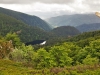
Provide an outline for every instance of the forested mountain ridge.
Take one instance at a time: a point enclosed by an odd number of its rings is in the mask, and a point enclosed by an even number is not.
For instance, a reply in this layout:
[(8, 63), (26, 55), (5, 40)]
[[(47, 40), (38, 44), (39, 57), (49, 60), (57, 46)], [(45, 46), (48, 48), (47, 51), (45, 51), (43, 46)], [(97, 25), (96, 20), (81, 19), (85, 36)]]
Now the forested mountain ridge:
[[(67, 30), (63, 27), (61, 30), (60, 28), (58, 32), (62, 32), (62, 29), (64, 34), (62, 35), (52, 32), (53, 31), (47, 32), (44, 30), (35, 26), (28, 25), (23, 22), (22, 21), (8, 15), (0, 13), (0, 35), (4, 35), (3, 36), (10, 32), (16, 32), (20, 34), (18, 34), (22, 42), (30, 42), (34, 40), (39, 40), (40, 39), (44, 40), (48, 40), (48, 43), (47, 44), (55, 43), (63, 39), (64, 38), (62, 37), (74, 36), (72, 35), (76, 35), (78, 34), (74, 32), (77, 32), (73, 30), (73, 28), (68, 27), (70, 28), (66, 31)], [(60, 38), (61, 36), (62, 38)], [(76, 34), (73, 34), (74, 33)]]
[(93, 31), (100, 30), (100, 23), (94, 23), (90, 24), (83, 24), (79, 26), (76, 26), (77, 29), (82, 32), (86, 32)]
[(50, 31), (60, 37), (67, 37), (76, 35), (80, 34), (80, 31), (74, 27), (70, 26), (62, 26), (55, 28), (52, 30)]
[(19, 12), (18, 12), (11, 10), (3, 8), (0, 7), (0, 13), (6, 14), (15, 18), (22, 21), (27, 24), (30, 25), (39, 27), (47, 31), (51, 30), (51, 28), (48, 23), (36, 16), (33, 16)]
[(68, 25), (76, 27), (77, 26), (84, 24), (89, 24), (96, 23), (100, 23), (100, 18), (98, 17), (94, 14), (76, 14), (72, 15), (65, 15), (54, 17), (52, 17), (48, 19), (45, 20), (52, 25), (54, 27), (64, 26)]
[(26, 42), (32, 41), (38, 39), (47, 39), (51, 37), (51, 34), (50, 34), (42, 29), (39, 28), (35, 26), (32, 26), (28, 25), (21, 21), (16, 19), (17, 18), (14, 18), (5, 14), (0, 13), (0, 35), (4, 35), (3, 36), (10, 32), (20, 33), (18, 34), (21, 40), (21, 41)]
[(98, 38), (100, 37), (100, 30), (96, 30), (98, 31), (85, 32), (82, 33), (73, 37), (67, 40), (73, 42), (77, 42), (81, 40), (84, 40), (90, 38), (95, 38), (93, 39)]

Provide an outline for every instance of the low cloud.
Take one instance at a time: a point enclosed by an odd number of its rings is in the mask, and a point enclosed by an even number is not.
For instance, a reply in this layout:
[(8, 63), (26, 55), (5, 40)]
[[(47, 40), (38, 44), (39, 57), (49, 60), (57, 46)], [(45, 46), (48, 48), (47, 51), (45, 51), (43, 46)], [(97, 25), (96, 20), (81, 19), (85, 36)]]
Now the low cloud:
[(89, 0), (84, 0), (83, 3), (84, 4), (89, 7), (90, 10), (88, 10), (92, 12), (99, 11), (100, 11), (100, 7), (99, 9), (100, 5), (100, 0), (91, 0), (93, 1)]
[(0, 6), (6, 8), (22, 12), (27, 13), (33, 15), (41, 16), (45, 18), (46, 17), (61, 15), (71, 14), (82, 13), (89, 13), (93, 12), (100, 11), (100, 0), (0, 0)]
[(47, 3), (50, 4), (48, 3), (52, 4), (50, 3), (60, 4), (71, 3), (75, 1), (76, 0), (0, 0), (0, 3), (3, 4), (26, 4), (39, 2), (42, 3)]

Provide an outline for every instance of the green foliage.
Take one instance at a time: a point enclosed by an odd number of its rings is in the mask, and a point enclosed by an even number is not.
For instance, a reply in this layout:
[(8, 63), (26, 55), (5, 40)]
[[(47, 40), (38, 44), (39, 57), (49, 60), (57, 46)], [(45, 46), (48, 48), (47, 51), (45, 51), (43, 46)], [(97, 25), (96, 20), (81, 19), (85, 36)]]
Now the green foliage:
[(23, 58), (23, 51), (16, 49), (14, 49), (14, 51), (10, 53), (10, 60), (12, 60), (18, 62), (24, 61)]
[(66, 64), (67, 66), (70, 65), (72, 63), (72, 59), (68, 56), (68, 52), (67, 51), (64, 47), (60, 46), (55, 46), (51, 48), (50, 53), (51, 57), (54, 58), (54, 62), (56, 62), (56, 65), (54, 66), (59, 66), (64, 67)]
[(88, 64), (86, 65), (91, 64), (95, 64), (99, 63), (99, 59), (95, 58), (97, 57), (94, 58), (89, 55), (87, 55), (87, 57), (83, 60), (83, 64)]
[(37, 68), (41, 68), (50, 67), (51, 66), (50, 59), (51, 61), (50, 55), (47, 51), (41, 48), (42, 49), (40, 49), (34, 54), (36, 55), (33, 60), (34, 63)]
[[(79, 41), (77, 42), (67, 42), (59, 43), (53, 46), (42, 47), (42, 48), (36, 50), (33, 46), (29, 45), (30, 46), (24, 46), (26, 45), (21, 43), (19, 38), (18, 37), (15, 33), (9, 33), (4, 37), (0, 36), (0, 46), (2, 46), (2, 50), (0, 47), (0, 58), (5, 59), (3, 58), (8, 58), (10, 60), (17, 62), (23, 63), (24, 66), (30, 68), (32, 69), (30, 70), (29, 68), (27, 73), (25, 72), (24, 72), (25, 74), (34, 75), (45, 75), (43, 74), (50, 75), (54, 74), (57, 75), (80, 75), (89, 74), (89, 73), (92, 69), (92, 73), (89, 75), (95, 74), (99, 75), (100, 73), (100, 64), (100, 40), (99, 36), (94, 38), (91, 38), (91, 37), (85, 40), (80, 40), (82, 42), (80, 46), (79, 43)], [(10, 74), (11, 70), (13, 74), (13, 72), (11, 69), (9, 72), (8, 68), (7, 70), (3, 71), (0, 72), (2, 74)], [(86, 46), (83, 42), (85, 41), (88, 40)], [(22, 68), (23, 66), (16, 66)], [(19, 72), (19, 75), (20, 75), (20, 72), (21, 71), (16, 70)], [(12, 43), (11, 41), (8, 40), (12, 40), (14, 42)], [(16, 47), (13, 47), (13, 43), (15, 46)], [(17, 45), (16, 43), (17, 41)], [(5, 69), (5, 66), (4, 67)]]
[(16, 45), (17, 47), (21, 45), (22, 44), (20, 40), (20, 39), (16, 33), (8, 33), (5, 37), (6, 40), (10, 41), (11, 40), (13, 44), (14, 48)]
[(32, 60), (34, 56), (34, 51), (32, 46), (25, 46), (23, 43), (22, 46), (18, 47), (20, 48), (15, 48), (13, 52), (10, 53), (10, 59), (17, 62), (32, 62)]

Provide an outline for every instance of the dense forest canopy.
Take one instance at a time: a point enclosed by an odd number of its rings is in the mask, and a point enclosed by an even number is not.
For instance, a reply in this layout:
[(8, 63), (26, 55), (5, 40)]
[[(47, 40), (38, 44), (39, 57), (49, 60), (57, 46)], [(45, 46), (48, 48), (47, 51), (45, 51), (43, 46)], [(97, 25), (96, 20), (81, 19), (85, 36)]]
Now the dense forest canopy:
[(48, 23), (36, 16), (33, 16), (19, 12), (18, 12), (11, 10), (3, 8), (0, 7), (0, 13), (2, 13), (8, 15), (17, 19), (20, 20), (28, 25), (35, 26), (36, 26), (43, 29), (47, 31), (51, 30), (51, 28)]
[[(93, 73), (98, 75), (98, 74), (100, 71), (99, 67), (100, 61), (100, 35), (98, 35), (100, 31), (96, 31), (94, 32), (86, 33), (79, 35), (75, 37), (73, 37), (73, 40), (71, 40), (72, 38), (66, 41), (67, 42), (62, 42), (58, 44), (56, 44), (52, 46), (45, 46), (38, 49), (34, 49), (34, 47), (30, 45), (29, 46), (25, 46), (25, 44), (21, 42), (21, 41), (16, 33), (8, 33), (6, 36), (2, 37), (1, 35), (0, 45), (0, 49), (1, 53), (0, 58), (3, 59), (8, 59), (12, 61), (24, 63), (26, 63), (26, 67), (30, 67), (34, 69), (38, 69), (43, 70), (43, 68), (48, 68), (45, 72), (47, 71), (48, 73), (45, 74), (49, 74), (53, 73), (56, 74), (61, 73), (62, 75), (64, 71), (64, 75), (73, 73), (73, 71), (77, 74), (92, 74), (91, 71), (91, 69), (87, 67), (93, 67), (91, 68), (96, 70), (92, 70)], [(64, 68), (68, 66), (70, 70), (71, 71), (66, 73), (66, 71), (69, 71), (68, 68)], [(72, 68), (76, 68), (73, 66), (76, 66), (77, 69), (73, 69), (72, 71)], [(82, 69), (78, 69), (78, 64), (79, 66), (80, 64), (79, 68), (81, 68)], [(51, 68), (49, 73), (48, 69), (49, 71), (49, 69), (50, 68)], [(85, 67), (85, 68), (82, 66), (83, 64)], [(53, 68), (55, 67), (60, 67), (58, 68)], [(40, 72), (39, 74), (44, 74)], [(76, 39), (80, 39), (81, 40), (76, 40)], [(5, 74), (3, 71), (1, 72)], [(86, 34), (90, 34), (91, 35), (89, 35)], [(6, 71), (9, 72), (9, 71), (10, 70)], [(87, 73), (87, 69), (88, 71), (88, 73)], [(86, 36), (84, 35), (88, 35), (87, 36)], [(36, 72), (31, 72), (34, 73)], [(6, 62), (8, 62), (7, 60)], [(95, 67), (94, 65), (95, 63)], [(72, 65), (73, 67), (71, 67)], [(36, 74), (38, 74), (37, 72)], [(93, 36), (95, 37), (92, 37)], [(4, 45), (5, 44), (7, 45)], [(86, 65), (88, 66), (85, 66)], [(55, 71), (56, 70), (58, 71)]]
[(14, 18), (5, 14), (0, 13), (0, 34), (4, 36), (5, 35), (9, 32), (13, 32), (18, 33), (19, 36), (22, 42), (27, 42), (39, 39), (47, 39), (51, 37), (52, 37), (56, 36), (52, 34), (43, 30), (44, 29), (41, 29), (35, 26), (32, 26), (28, 25), (21, 21), (16, 19), (17, 18)]

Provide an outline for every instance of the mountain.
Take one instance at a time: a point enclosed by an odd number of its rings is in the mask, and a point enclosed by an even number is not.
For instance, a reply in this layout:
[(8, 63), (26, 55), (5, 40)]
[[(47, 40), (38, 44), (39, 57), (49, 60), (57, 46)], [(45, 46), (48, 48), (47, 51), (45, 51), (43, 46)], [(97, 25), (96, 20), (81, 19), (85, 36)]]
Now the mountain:
[[(86, 40), (86, 43), (89, 38), (92, 40), (94, 39), (95, 40), (96, 39), (100, 39), (100, 30), (96, 30), (98, 31), (85, 32), (71, 38), (67, 39), (67, 41), (74, 42), (76, 42)], [(85, 42), (84, 41), (84, 43), (85, 43)], [(80, 42), (80, 44), (81, 44), (81, 43)], [(93, 39), (92, 39), (92, 38), (93, 38)]]
[(79, 34), (80, 34), (79, 30), (74, 27), (70, 26), (59, 26), (61, 27), (54, 28), (51, 32), (58, 36), (62, 37), (66, 37), (73, 36)]
[(100, 30), (100, 23), (93, 23), (91, 24), (83, 24), (79, 26), (76, 27), (79, 31), (84, 32), (93, 31)]
[(27, 42), (32, 41), (38, 39), (47, 39), (51, 37), (54, 37), (49, 33), (47, 32), (42, 29), (39, 28), (35, 26), (31, 26), (26, 24), (23, 22), (19, 20), (17, 20), (17, 19), (5, 14), (0, 13), (0, 35), (4, 36), (8, 33), (11, 32), (17, 33), (19, 36), (22, 42)]
[(30, 25), (39, 27), (47, 31), (51, 30), (51, 28), (48, 23), (36, 16), (33, 16), (19, 12), (18, 12), (11, 10), (3, 8), (0, 7), (0, 13), (6, 14), (15, 18), (22, 21), (27, 24)]
[(78, 26), (84, 24), (89, 24), (96, 23), (100, 23), (100, 18), (98, 17), (94, 14), (76, 14), (72, 15), (65, 15), (54, 17), (47, 19), (45, 20), (54, 27), (62, 26), (66, 26), (70, 25), (71, 26), (75, 26), (73, 27)]

